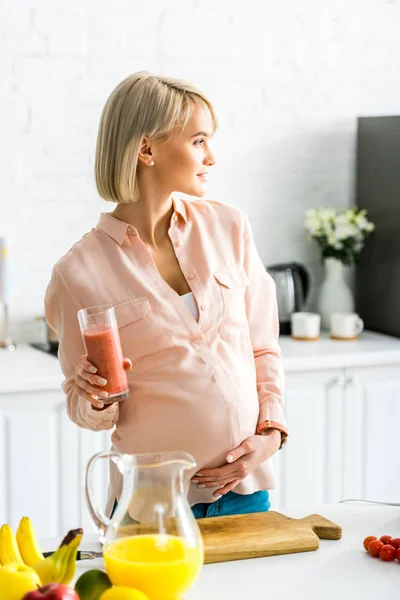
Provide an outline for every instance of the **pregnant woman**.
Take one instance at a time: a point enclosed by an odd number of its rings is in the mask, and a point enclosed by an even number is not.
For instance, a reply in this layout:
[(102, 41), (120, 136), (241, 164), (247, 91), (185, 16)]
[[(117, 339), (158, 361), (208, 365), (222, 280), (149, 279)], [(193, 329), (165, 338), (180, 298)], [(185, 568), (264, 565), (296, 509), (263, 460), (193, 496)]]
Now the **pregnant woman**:
[[(103, 109), (98, 134), (95, 164), (96, 185), (101, 198), (117, 204), (112, 212), (102, 213), (96, 226), (83, 236), (55, 265), (45, 298), (46, 319), (59, 336), (59, 358), (65, 378), (63, 385), (70, 419), (81, 427), (97, 431), (111, 429), (113, 448), (125, 454), (186, 450), (194, 457), (198, 467), (187, 482), (188, 500), (196, 517), (267, 511), (270, 507), (268, 491), (278, 486), (271, 458), (284, 444), (288, 434), (283, 409), (284, 378), (278, 342), (278, 318), (274, 282), (266, 272), (255, 247), (248, 218), (241, 209), (205, 198), (208, 171), (216, 164), (210, 141), (218, 125), (213, 106), (203, 93), (187, 81), (140, 72), (127, 77), (112, 92)], [(81, 308), (111, 303), (115, 309), (128, 378), (129, 398), (108, 404), (103, 380), (86, 358), (76, 314)], [(107, 511), (111, 512), (120, 495), (119, 473), (112, 473)]]

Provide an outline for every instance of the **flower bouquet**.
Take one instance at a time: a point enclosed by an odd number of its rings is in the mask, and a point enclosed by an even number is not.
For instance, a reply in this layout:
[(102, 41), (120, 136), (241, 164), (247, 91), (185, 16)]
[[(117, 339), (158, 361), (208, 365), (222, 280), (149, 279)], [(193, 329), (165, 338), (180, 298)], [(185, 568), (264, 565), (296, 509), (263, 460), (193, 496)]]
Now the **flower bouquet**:
[(375, 228), (374, 224), (366, 218), (367, 210), (348, 209), (338, 212), (333, 209), (327, 208), (320, 208), (318, 209), (308, 209), (305, 214), (305, 227), (311, 238), (316, 241), (321, 250), (322, 256), (322, 261), (326, 258), (335, 258), (345, 265), (358, 264), (359, 255), (365, 243), (366, 239)]
[(331, 315), (336, 312), (354, 312), (355, 304), (352, 292), (345, 279), (344, 267), (359, 263), (359, 256), (366, 239), (375, 228), (374, 224), (366, 218), (367, 211), (354, 209), (338, 211), (328, 208), (308, 209), (305, 214), (305, 228), (308, 233), (317, 243), (321, 251), (321, 259), (325, 267), (325, 278), (320, 289), (318, 301), (318, 310), (321, 316), (321, 324), (324, 329), (329, 329)]

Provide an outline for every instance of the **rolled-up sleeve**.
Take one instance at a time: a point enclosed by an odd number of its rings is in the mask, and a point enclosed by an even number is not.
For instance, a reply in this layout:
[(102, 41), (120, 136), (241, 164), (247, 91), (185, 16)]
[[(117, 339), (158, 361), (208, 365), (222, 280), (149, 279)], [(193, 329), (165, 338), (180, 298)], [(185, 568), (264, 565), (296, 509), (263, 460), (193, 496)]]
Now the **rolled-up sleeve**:
[(279, 321), (275, 287), (275, 283), (270, 275), (265, 270), (255, 245), (249, 221), (247, 216), (244, 212), (244, 267), (249, 279), (245, 297), (247, 318), (253, 350), (256, 369), (257, 389), (260, 407), (258, 425), (267, 421), (278, 423), (287, 434), (287, 425), (284, 413), (284, 375), (280, 347), (278, 342), (279, 334)]
[(51, 279), (45, 294), (45, 315), (48, 325), (57, 333), (59, 340), (59, 347), (58, 356), (62, 371), (66, 379), (62, 382), (62, 388), (66, 395), (68, 416), (74, 423), (83, 428), (93, 430), (104, 430), (111, 429), (118, 419), (119, 409), (116, 403), (102, 411), (95, 411), (86, 399), (78, 396), (75, 386), (75, 368), (80, 358), (85, 352), (76, 312), (82, 308), (77, 298), (72, 294), (62, 273), (56, 266), (53, 270)]

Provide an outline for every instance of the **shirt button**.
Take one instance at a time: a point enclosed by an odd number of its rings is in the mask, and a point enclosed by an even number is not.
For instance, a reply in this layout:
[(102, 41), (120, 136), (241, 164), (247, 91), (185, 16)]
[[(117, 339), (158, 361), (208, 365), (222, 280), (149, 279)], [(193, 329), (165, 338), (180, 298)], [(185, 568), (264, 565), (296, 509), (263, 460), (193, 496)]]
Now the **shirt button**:
[(195, 274), (194, 273), (190, 273), (188, 276), (188, 277), (189, 280), (193, 280), (195, 278)]
[(178, 216), (175, 214), (173, 218), (174, 221), (176, 222), (178, 220)]
[(201, 306), (201, 310), (204, 311), (205, 311), (207, 307), (208, 306), (204, 304), (202, 305)]
[(175, 245), (177, 248), (181, 247), (181, 243), (179, 241), (175, 243)]

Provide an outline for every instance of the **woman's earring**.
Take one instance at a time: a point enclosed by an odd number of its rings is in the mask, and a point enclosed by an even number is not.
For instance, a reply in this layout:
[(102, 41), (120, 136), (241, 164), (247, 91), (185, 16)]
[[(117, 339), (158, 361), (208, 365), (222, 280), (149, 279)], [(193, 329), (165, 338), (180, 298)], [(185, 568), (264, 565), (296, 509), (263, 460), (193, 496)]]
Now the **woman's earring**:
[(154, 164), (154, 161), (152, 161), (148, 164), (151, 166), (154, 166), (155, 162)]

